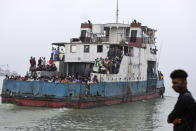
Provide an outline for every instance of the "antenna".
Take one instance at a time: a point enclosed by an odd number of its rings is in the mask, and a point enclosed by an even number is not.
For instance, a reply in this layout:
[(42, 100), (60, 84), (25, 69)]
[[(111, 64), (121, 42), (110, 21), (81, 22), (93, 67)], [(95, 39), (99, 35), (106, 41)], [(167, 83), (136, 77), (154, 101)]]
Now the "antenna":
[(117, 0), (117, 4), (116, 17), (116, 23), (118, 23), (118, 14), (119, 16), (118, 11), (119, 13), (118, 6), (118, 0)]

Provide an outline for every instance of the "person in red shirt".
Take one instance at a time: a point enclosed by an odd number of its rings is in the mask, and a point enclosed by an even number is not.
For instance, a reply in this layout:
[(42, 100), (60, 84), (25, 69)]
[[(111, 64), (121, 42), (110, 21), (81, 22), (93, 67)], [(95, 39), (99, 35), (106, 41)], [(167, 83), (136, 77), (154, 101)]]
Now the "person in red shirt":
[(49, 63), (51, 66), (53, 64), (53, 60), (54, 59), (50, 58)]

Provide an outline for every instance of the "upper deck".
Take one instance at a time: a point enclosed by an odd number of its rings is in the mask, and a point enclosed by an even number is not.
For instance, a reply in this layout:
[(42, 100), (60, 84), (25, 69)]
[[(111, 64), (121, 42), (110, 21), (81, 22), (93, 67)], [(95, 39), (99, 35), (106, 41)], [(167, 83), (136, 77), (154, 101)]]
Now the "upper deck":
[(111, 47), (115, 46), (121, 46), (123, 47), (122, 52), (131, 52), (131, 51), (133, 47), (145, 49), (148, 49), (150, 53), (148, 54), (154, 56), (156, 53), (155, 38), (155, 34), (156, 30), (149, 28), (146, 26), (141, 26), (143, 25), (135, 20), (130, 24), (117, 23), (99, 24), (92, 24), (89, 20), (88, 23), (82, 23), (81, 25), (80, 32), (81, 32), (79, 37), (70, 39), (70, 42), (64, 43), (66, 42), (58, 43), (52, 43), (53, 46), (57, 46), (57, 48), (60, 52), (62, 50), (64, 55), (63, 60), (65, 62), (87, 62), (94, 63), (95, 59), (98, 58), (106, 58), (107, 54)]

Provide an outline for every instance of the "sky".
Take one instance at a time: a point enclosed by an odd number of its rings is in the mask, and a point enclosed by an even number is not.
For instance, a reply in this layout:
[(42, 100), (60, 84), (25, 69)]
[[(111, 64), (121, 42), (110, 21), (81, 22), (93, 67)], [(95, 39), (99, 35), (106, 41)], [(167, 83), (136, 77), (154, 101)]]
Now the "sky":
[[(79, 37), (80, 28), (80, 24), (90, 19), (93, 24), (115, 23), (116, 4), (116, 0), (0, 0), (0, 65), (8, 64), (11, 70), (16, 70), (19, 74), (24, 75), (29, 68), (29, 59), (32, 55), (37, 58), (41, 56), (49, 59), (51, 51), (51, 43), (56, 42), (69, 42), (72, 37)], [(159, 68), (163, 73), (165, 77), (166, 90), (168, 94), (175, 95), (171, 89), (171, 81), (168, 75), (175, 69), (185, 69), (189, 75), (188, 80), (188, 88), (196, 95), (196, 63), (195, 59), (196, 55), (196, 44), (195, 40), (196, 30), (196, 7), (195, 9), (196, 1), (194, 0), (119, 0), (119, 22), (124, 23), (129, 23), (135, 19), (142, 23), (142, 25), (146, 25), (157, 30), (156, 37), (157, 44), (159, 51)]]

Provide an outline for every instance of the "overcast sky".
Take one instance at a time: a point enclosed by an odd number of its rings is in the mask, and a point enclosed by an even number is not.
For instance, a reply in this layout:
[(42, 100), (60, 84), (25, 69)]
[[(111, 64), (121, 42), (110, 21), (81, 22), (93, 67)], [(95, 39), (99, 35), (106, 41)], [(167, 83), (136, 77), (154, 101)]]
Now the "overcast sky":
[[(30, 56), (35, 56), (37, 59), (40, 55), (49, 59), (51, 48), (51, 42), (64, 42), (68, 41), (73, 37), (79, 37), (80, 23), (89, 20), (93, 23), (98, 24), (110, 23), (115, 22), (116, 0), (0, 0), (0, 58), (0, 65), (9, 64), (10, 68), (23, 75), (25, 74), (29, 67), (29, 60)], [(196, 41), (196, 0), (119, 0), (119, 22), (129, 23), (134, 19), (139, 20), (142, 24), (158, 30), (156, 35), (157, 37), (157, 45), (160, 53), (159, 68), (164, 73), (167, 87), (170, 88), (170, 82), (169, 75), (171, 71), (178, 68), (185, 69), (189, 75), (188, 84), (191, 91), (196, 93)]]

